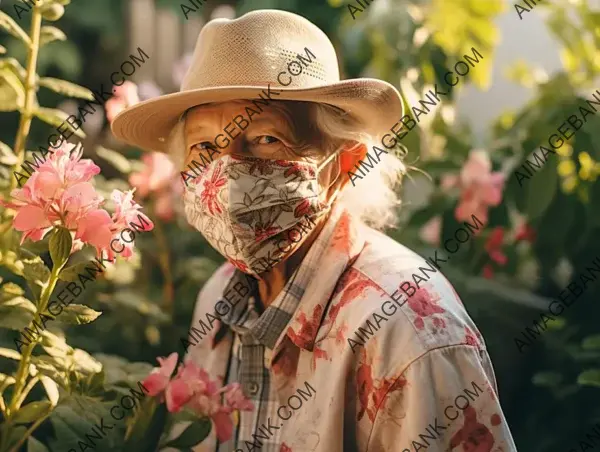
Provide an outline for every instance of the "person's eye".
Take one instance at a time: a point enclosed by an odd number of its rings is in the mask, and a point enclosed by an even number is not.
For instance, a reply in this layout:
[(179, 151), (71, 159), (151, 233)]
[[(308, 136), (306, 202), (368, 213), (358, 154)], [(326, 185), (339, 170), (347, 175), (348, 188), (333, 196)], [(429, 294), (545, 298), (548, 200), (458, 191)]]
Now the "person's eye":
[(262, 135), (256, 138), (256, 143), (259, 144), (265, 145), (272, 144), (279, 142), (281, 142), (279, 139), (270, 135)]
[(193, 146), (192, 149), (198, 152), (205, 152), (210, 149), (211, 150), (215, 150), (215, 148), (214, 144), (210, 142), (204, 141), (205, 142), (198, 143)]

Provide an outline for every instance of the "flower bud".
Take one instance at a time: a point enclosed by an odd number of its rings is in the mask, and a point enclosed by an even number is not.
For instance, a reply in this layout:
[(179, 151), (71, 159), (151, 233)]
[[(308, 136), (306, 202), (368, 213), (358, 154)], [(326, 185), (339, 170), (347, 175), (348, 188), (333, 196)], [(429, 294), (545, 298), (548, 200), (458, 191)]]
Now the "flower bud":
[(57, 4), (50, 4), (42, 8), (42, 17), (47, 20), (51, 21), (55, 21), (61, 18), (64, 14), (65, 10), (64, 6)]

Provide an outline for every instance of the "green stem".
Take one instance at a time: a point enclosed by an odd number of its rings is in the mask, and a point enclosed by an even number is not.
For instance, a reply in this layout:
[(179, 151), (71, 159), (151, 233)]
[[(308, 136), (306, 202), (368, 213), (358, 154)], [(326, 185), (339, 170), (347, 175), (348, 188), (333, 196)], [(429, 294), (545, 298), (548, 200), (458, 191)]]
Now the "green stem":
[(173, 307), (174, 293), (173, 280), (170, 267), (170, 259), (168, 242), (160, 220), (154, 215), (155, 218), (154, 223), (154, 228), (153, 232), (158, 241), (159, 264), (164, 277), (163, 296), (163, 309), (168, 312), (171, 317), (173, 313)]
[(18, 401), (17, 402), (17, 409), (19, 409), (29, 393), (35, 385), (39, 380), (39, 379), (38, 375), (29, 381), (22, 393)]
[[(39, 50), (40, 34), (42, 18), (40, 10), (34, 6), (32, 12), (30, 30), (30, 34), (31, 44), (28, 49), (26, 73), (25, 86), (25, 99), (23, 108), (21, 112), (20, 122), (15, 141), (14, 152), (18, 159), (14, 167), (15, 172), (23, 162), (25, 155), (25, 147), (26, 139), (29, 133), (36, 99), (36, 69)], [(11, 178), (11, 190), (16, 188), (17, 182), (16, 178)]]
[(46, 420), (46, 418), (52, 413), (48, 413), (37, 420), (33, 423), (25, 433), (24, 435), (19, 441), (9, 452), (18, 452), (20, 448), (24, 443), (27, 439), (35, 430), (42, 422)]
[[(25, 386), (29, 370), (32, 352), (40, 336), (32, 341), (20, 352), (22, 357), (17, 372), (15, 385), (10, 404), (7, 410), (7, 417), (9, 420), (20, 407), (21, 395)], [(48, 282), (41, 293), (39, 305), (37, 311), (39, 313), (44, 312), (48, 304), (51, 295), (58, 281), (58, 269), (53, 268)], [(35, 330), (34, 317), (28, 326), (31, 330)]]

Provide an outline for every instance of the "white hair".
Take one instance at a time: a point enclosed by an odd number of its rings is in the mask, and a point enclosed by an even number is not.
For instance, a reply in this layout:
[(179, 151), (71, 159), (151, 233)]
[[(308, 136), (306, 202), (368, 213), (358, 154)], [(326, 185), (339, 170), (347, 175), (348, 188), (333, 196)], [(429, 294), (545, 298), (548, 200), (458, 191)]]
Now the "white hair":
[[(373, 136), (362, 131), (360, 124), (353, 116), (334, 106), (312, 102), (274, 101), (270, 107), (275, 108), (284, 114), (290, 123), (297, 144), (293, 150), (310, 153), (317, 148), (319, 156), (323, 158), (345, 145), (352, 145), (359, 143), (365, 145), (370, 154), (374, 154), (372, 147), (376, 145), (381, 149), (386, 149), (381, 144), (381, 137)], [(402, 155), (390, 152), (380, 157), (380, 162), (363, 174), (357, 170), (352, 172), (363, 178), (355, 177), (354, 183), (346, 184), (336, 202), (342, 203), (347, 210), (366, 224), (378, 230), (397, 225), (397, 207), (401, 204), (400, 195), (396, 190), (400, 184), (406, 169), (402, 161)], [(177, 168), (182, 168), (185, 160), (185, 113), (172, 130), (167, 143), (167, 152)], [(307, 121), (290, 121), (291, 118), (298, 118), (293, 111), (301, 109)]]

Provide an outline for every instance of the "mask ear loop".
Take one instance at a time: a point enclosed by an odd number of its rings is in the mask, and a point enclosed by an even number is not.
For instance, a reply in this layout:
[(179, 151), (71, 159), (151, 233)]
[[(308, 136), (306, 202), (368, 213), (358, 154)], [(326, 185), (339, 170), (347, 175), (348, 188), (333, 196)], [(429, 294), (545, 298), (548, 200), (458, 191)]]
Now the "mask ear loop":
[[(340, 156), (341, 152), (350, 152), (360, 146), (360, 143), (358, 143), (353, 147), (346, 151), (340, 151), (339, 147), (334, 153), (333, 153), (324, 160), (317, 168), (317, 182), (322, 170), (327, 166), (332, 159), (335, 159), (337, 162), (337, 174), (331, 183), (327, 187), (325, 190), (326, 192), (330, 190), (338, 180), (341, 175), (341, 165)], [(330, 209), (338, 196), (342, 190), (341, 188), (334, 193), (328, 203), (328, 210)]]

